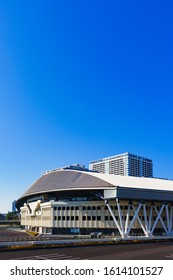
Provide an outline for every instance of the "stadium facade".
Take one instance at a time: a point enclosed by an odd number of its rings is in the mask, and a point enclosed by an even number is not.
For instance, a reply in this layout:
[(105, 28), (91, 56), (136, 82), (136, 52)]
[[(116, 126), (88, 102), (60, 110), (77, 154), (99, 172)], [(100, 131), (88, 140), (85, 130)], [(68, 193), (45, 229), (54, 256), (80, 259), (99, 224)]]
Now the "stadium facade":
[(27, 229), (31, 229), (40, 233), (65, 234), (89, 234), (93, 232), (100, 232), (106, 235), (115, 235), (122, 238), (140, 235), (150, 238), (154, 236), (173, 236), (173, 181), (153, 178), (147, 178), (124, 176), (109, 174), (105, 174), (73, 168), (64, 168), (47, 171), (43, 173), (41, 177), (17, 200), (16, 205), (21, 214), (21, 225)]
[(90, 162), (89, 167), (90, 170), (97, 171), (101, 173), (119, 175), (125, 176), (146, 177), (153, 177), (153, 167), (152, 160), (144, 157), (132, 154), (132, 153), (127, 152), (125, 153), (116, 155), (96, 160)]

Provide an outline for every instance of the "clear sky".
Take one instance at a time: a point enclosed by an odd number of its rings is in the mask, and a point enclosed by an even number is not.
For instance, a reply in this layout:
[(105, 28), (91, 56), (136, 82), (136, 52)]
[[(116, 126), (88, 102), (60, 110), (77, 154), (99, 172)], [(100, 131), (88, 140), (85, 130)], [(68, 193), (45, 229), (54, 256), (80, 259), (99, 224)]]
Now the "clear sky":
[(133, 1), (69, 0), (51, 0), (9, 1), (1, 0), (0, 5), (0, 212), (11, 210), (11, 203), (21, 195), (40, 175), (42, 171), (70, 164), (77, 163), (88, 165), (90, 161), (128, 151), (152, 159), (154, 167), (154, 176), (161, 177), (173, 178), (173, 16), (173, 6), (172, 1)]

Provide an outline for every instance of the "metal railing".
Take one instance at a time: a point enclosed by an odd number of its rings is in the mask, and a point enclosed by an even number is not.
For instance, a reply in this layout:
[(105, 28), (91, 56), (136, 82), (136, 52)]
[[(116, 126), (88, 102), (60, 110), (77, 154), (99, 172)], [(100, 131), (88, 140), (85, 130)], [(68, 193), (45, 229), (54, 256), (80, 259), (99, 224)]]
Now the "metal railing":
[(13, 224), (20, 224), (21, 220), (0, 220), (0, 225)]
[(43, 236), (45, 237), (38, 236), (40, 237), (25, 236), (27, 237), (0, 237), (0, 242), (14, 242), (29, 241), (40, 241), (55, 240), (61, 240), (74, 239), (74, 236), (70, 236), (58, 237), (60, 236), (56, 237), (50, 237), (52, 236), (47, 237)]

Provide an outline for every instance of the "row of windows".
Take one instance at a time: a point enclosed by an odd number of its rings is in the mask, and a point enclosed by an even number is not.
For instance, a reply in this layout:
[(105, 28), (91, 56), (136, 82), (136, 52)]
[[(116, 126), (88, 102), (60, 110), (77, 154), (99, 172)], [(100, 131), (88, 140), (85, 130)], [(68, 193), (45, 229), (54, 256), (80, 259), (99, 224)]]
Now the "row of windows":
[[(68, 207), (70, 206), (64, 207), (65, 206), (61, 207), (55, 207), (54, 210), (79, 210), (79, 207), (77, 206), (73, 207), (75, 206)], [(101, 206), (96, 206), (98, 207), (95, 206), (90, 207), (92, 206), (86, 206), (88, 207), (84, 206), (83, 205), (82, 210), (101, 210)]]
[[(54, 220), (62, 221), (60, 220), (65, 221), (65, 220), (70, 221), (68, 220), (75, 221), (73, 220), (77, 221), (79, 220), (79, 216), (60, 216), (56, 217), (55, 215)], [(95, 220), (99, 221), (101, 220), (101, 216), (82, 216), (82, 220), (84, 221), (88, 220), (86, 221), (95, 221)], [(113, 217), (111, 216), (105, 216), (105, 221), (112, 221), (113, 219)], [(143, 216), (141, 217), (140, 217), (143, 222), (145, 220), (144, 216)], [(126, 216), (122, 216), (122, 220), (126, 220)], [(130, 220), (132, 220), (134, 216), (130, 216), (129, 219)], [(153, 216), (153, 220), (155, 221), (156, 220), (156, 216)], [(119, 217), (117, 216), (114, 217), (118, 220), (119, 220)], [(165, 216), (164, 217), (163, 215), (162, 220), (165, 220)], [(147, 215), (147, 219), (148, 221), (148, 217)]]
[[(63, 205), (62, 207), (58, 206), (60, 207), (55, 207), (54, 210), (79, 210), (79, 207), (77, 206), (73, 207), (75, 206), (68, 207), (70, 206), (65, 207)], [(83, 205), (82, 210), (101, 210), (101, 206), (84, 206)], [(126, 210), (128, 209), (128, 205), (122, 206), (121, 204), (120, 209), (123, 210), (123, 209)], [(109, 207), (113, 210), (117, 210), (118, 208), (118, 206), (111, 206)], [(103, 208), (106, 210), (108, 210), (108, 207), (106, 206)], [(149, 208), (149, 206), (146, 206), (146, 210), (150, 209)], [(160, 208), (158, 205), (157, 207), (158, 211)]]
[[(56, 217), (55, 215), (54, 220), (58, 220), (58, 221), (62, 220), (63, 221), (67, 220), (68, 222), (68, 220), (75, 221), (73, 220), (78, 221), (79, 219), (79, 217), (77, 216), (60, 216)], [(92, 219), (92, 221), (96, 220), (99, 221), (101, 220), (101, 216), (82, 216), (82, 220), (84, 221), (88, 220), (86, 221), (91, 221)]]
[[(79, 207), (78, 206), (74, 207), (75, 206), (68, 207), (70, 206), (64, 207), (64, 206), (62, 207), (55, 207), (54, 210), (79, 210)], [(101, 206), (96, 206), (98, 207), (94, 206), (90, 207), (92, 206), (84, 206), (83, 205), (82, 210), (101, 210)], [(116, 210), (119, 208), (116, 206), (110, 206), (112, 210)], [(128, 209), (128, 206), (120, 206), (121, 209)], [(108, 207), (107, 206), (103, 207), (106, 209), (104, 210), (108, 210)]]

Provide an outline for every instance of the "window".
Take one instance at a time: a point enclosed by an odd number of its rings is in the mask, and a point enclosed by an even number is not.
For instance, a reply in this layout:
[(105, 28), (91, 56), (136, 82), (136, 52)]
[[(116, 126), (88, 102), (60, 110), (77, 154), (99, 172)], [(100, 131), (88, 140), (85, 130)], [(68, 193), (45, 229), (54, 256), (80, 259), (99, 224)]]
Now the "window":
[(87, 216), (87, 220), (90, 221), (91, 220), (91, 216)]
[(65, 210), (65, 207), (62, 207), (62, 210)]
[(62, 220), (64, 221), (65, 220), (65, 216), (62, 216)]
[(75, 210), (79, 210), (79, 207), (77, 206), (76, 205)]
[(71, 221), (74, 221), (74, 216), (71, 216)]
[(60, 221), (61, 220), (61, 216), (58, 216), (58, 220)]
[(88, 205), (87, 210), (91, 210), (91, 207), (89, 206)]
[(74, 210), (74, 206), (73, 207), (72, 205), (71, 210)]
[(86, 216), (83, 216), (82, 219), (84, 221), (86, 221)]
[(68, 205), (67, 210), (70, 210), (70, 207)]
[(61, 207), (58, 207), (58, 210), (61, 210)]
[(92, 216), (92, 220), (95, 221), (96, 220), (96, 216)]
[(92, 206), (92, 210), (96, 210), (96, 207), (94, 206)]
[(97, 220), (100, 221), (101, 220), (101, 216), (97, 216)]
[(84, 205), (82, 209), (85, 210), (86, 210), (86, 207)]
[(79, 219), (79, 217), (77, 216), (75, 216), (75, 220), (78, 221)]
[(101, 207), (99, 206), (97, 206), (97, 210), (101, 210)]

